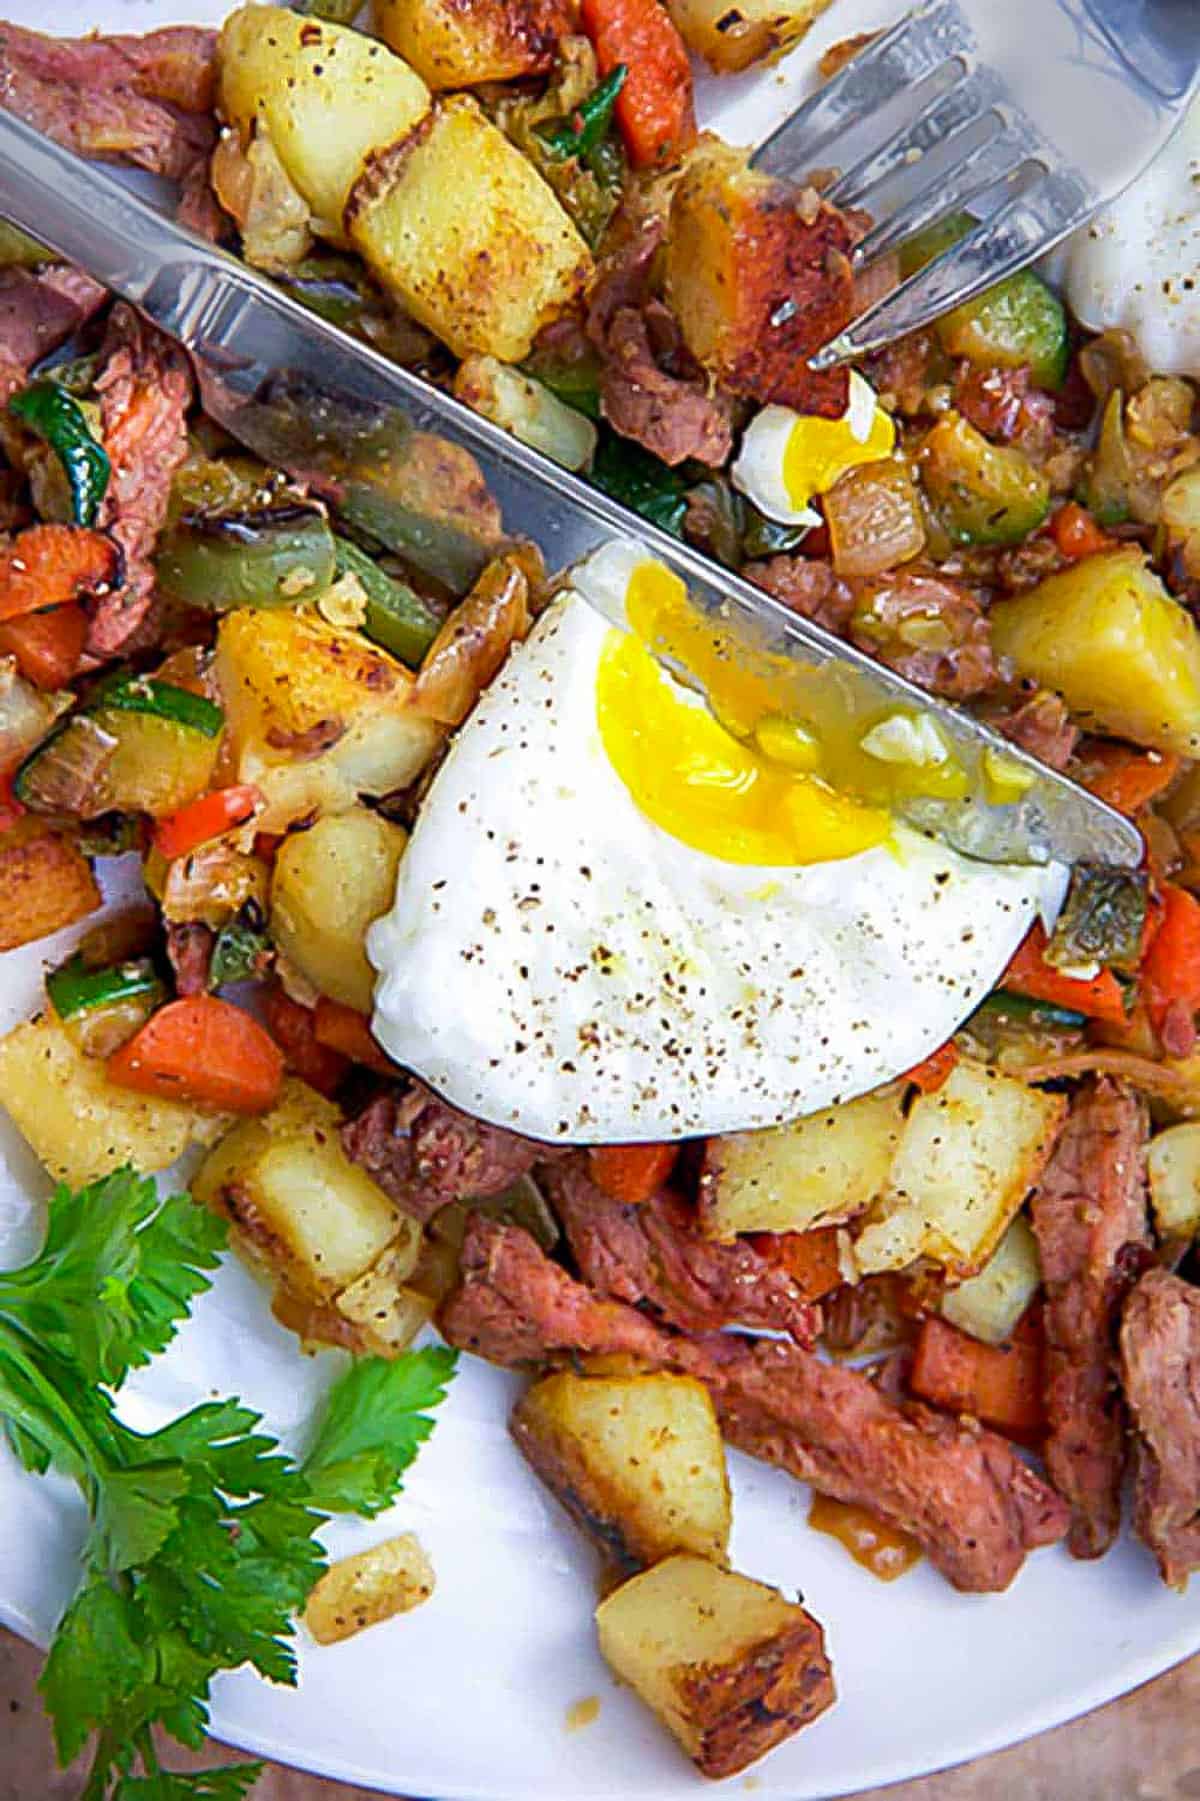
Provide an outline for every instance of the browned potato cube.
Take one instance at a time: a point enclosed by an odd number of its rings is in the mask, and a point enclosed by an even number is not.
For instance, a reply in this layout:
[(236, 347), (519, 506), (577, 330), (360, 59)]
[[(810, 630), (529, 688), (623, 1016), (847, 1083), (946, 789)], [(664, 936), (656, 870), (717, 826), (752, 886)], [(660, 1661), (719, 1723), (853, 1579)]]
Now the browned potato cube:
[(374, 16), (380, 35), (435, 91), (548, 75), (552, 69), (559, 39), (571, 30), (574, 9), (563, 0), (474, 0), (467, 6), (460, 0), (374, 0)]
[(595, 1612), (601, 1652), (616, 1675), (628, 1683), (674, 1735), (705, 1776), (731, 1777), (820, 1715), (836, 1697), (822, 1629), (800, 1604), (788, 1602), (777, 1590), (691, 1555), (677, 1555), (632, 1578), (604, 1600)]
[(746, 153), (713, 140), (702, 144), (676, 187), (671, 208), (666, 260), (667, 295), (691, 353), (730, 391), (752, 399), (789, 405), (803, 412), (836, 418), (844, 412), (849, 394), (844, 370), (816, 374), (807, 368), (807, 356), (850, 321), (853, 304), (850, 233), (843, 216), (814, 197), (805, 205), (795, 186), (746, 167)]
[(803, 37), (816, 18), (828, 7), (832, 0), (669, 0), (668, 11), (689, 48), (702, 57), (716, 73), (741, 72), (756, 62), (776, 55)]
[(26, 815), (0, 837), (0, 951), (13, 949), (41, 938), (79, 920), (99, 907), (102, 902), (90, 865), (74, 843), (36, 817)]
[(726, 1560), (730, 1525), (730, 1497), (723, 1447), (711, 1399), (705, 1387), (693, 1378), (662, 1373), (624, 1377), (583, 1377), (565, 1371), (538, 1382), (518, 1403), (511, 1420), (512, 1436), (534, 1469), (600, 1550), (627, 1572), (682, 1550), (718, 1561)]

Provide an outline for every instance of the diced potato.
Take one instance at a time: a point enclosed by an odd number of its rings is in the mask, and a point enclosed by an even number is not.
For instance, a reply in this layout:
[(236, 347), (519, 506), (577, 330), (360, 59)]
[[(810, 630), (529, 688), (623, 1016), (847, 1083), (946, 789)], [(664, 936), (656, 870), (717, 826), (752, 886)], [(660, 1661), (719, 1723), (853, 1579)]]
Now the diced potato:
[(689, 49), (702, 57), (716, 73), (739, 72), (766, 58), (773, 57), (802, 38), (819, 15), (831, 4), (831, 0), (734, 0), (669, 0), (668, 11)]
[(509, 1426), (515, 1441), (533, 1468), (599, 1549), (626, 1573), (684, 1550), (722, 1563), (727, 1559), (731, 1504), (723, 1445), (709, 1392), (694, 1378), (663, 1373), (617, 1377), (585, 1377), (564, 1371), (536, 1383), (517, 1404)]
[(1064, 1097), (1047, 1094), (999, 1071), (962, 1058), (941, 1089), (918, 1098), (911, 1108), (886, 1188), (854, 1245), (855, 1262), (862, 1273), (902, 1269), (922, 1255), (941, 1265), (952, 1279), (963, 1281), (984, 1267), (1049, 1157), (1068, 1104)]
[[(748, 153), (706, 138), (690, 158), (672, 197), (666, 252), (666, 292), (690, 351), (729, 391), (764, 402), (774, 401), (812, 412), (811, 397), (821, 382), (806, 367), (807, 354), (844, 325), (852, 309), (853, 279), (847, 253), (849, 240), (843, 220), (827, 207), (806, 220), (793, 185), (747, 167)], [(789, 308), (780, 299), (798, 296)]]
[(262, 118), (288, 177), (307, 202), (319, 231), (337, 242), (342, 242), (342, 216), (352, 187), (370, 153), (399, 139), (427, 114), (431, 96), (420, 76), (383, 44), (355, 30), (280, 7), (254, 4), (240, 7), (225, 21), (218, 44), (219, 110), (248, 143), (255, 119)]
[(18, 1026), (0, 1041), (0, 1101), (52, 1177), (75, 1187), (83, 1186), (127, 1163), (146, 1173), (172, 1165), (191, 1144), (211, 1144), (226, 1128), (227, 1116), (203, 1113), (183, 1103), (143, 1096), (108, 1083), (102, 1062), (83, 1055), (57, 1020), (48, 1013)]
[(1040, 1287), (1042, 1275), (1036, 1239), (1024, 1215), (1015, 1216), (995, 1251), (979, 1273), (946, 1292), (941, 1300), (940, 1312), (952, 1325), (986, 1343), (999, 1344), (1007, 1342)]
[(308, 830), (291, 834), (281, 847), (275, 864), (270, 918), (271, 934), (276, 945), (318, 992), (368, 1015), (371, 1011), (374, 975), (365, 955), (364, 940), (367, 927), (391, 906), (399, 861), (407, 836), (403, 829), (364, 807), (325, 817)]
[(636, 1691), (706, 1776), (720, 1778), (734, 1775), (825, 1711), (836, 1697), (821, 1627), (803, 1607), (765, 1585), (686, 1553), (671, 1557), (622, 1585), (602, 1602), (596, 1612), (600, 1649), (614, 1673)]
[(381, 795), (410, 784), (427, 762), (442, 735), (436, 724), (418, 714), (411, 703), (415, 679), (403, 665), (356, 633), (339, 630), (309, 611), (242, 609), (224, 615), (218, 631), (216, 669), (225, 704), (237, 781), (257, 784), (266, 802), (255, 823), (259, 831), (280, 832), (298, 818), (350, 810), (362, 794)]
[(708, 1140), (700, 1192), (700, 1219), (705, 1235), (726, 1241), (748, 1231), (802, 1232), (813, 1226), (842, 1223), (855, 1217), (875, 1200), (885, 1185), (904, 1122), (899, 1088), (890, 1087), (781, 1127), (716, 1136)]
[(1163, 1239), (1193, 1239), (1200, 1230), (1200, 1124), (1184, 1123), (1158, 1133), (1150, 1142), (1147, 1159), (1151, 1200), (1157, 1231)]
[(487, 354), (512, 364), (524, 359), (540, 329), (568, 308), (580, 292), (592, 268), (590, 251), (548, 184), (469, 96), (457, 95), (437, 103), (432, 114), (408, 138), (376, 156), (355, 188), (346, 212), (346, 230), (374, 273), (416, 319), (442, 339), (456, 355)]
[(570, 470), (580, 470), (591, 461), (599, 439), (596, 425), (582, 413), (560, 400), (551, 390), (532, 377), (491, 357), (466, 358), (455, 375), (454, 392), (466, 405)]
[(191, 1187), (195, 1198), (224, 1212), (231, 1221), (233, 1243), (249, 1260), (280, 1280), (300, 1297), (319, 1302), (329, 1301), (365, 1273), (397, 1238), (410, 1239), (412, 1222), (403, 1218), (366, 1172), (347, 1158), (338, 1139), (338, 1110), (298, 1082), (286, 1083), (281, 1103), (271, 1113), (242, 1123), (206, 1158)]
[(374, 0), (374, 20), (381, 37), (435, 90), (468, 87), (494, 81), (507, 81), (547, 75), (553, 68), (558, 39), (571, 30), (574, 10), (563, 0), (474, 0), (467, 6), (460, 0)]
[(406, 1278), (414, 1273), (423, 1239), (416, 1221), (405, 1221), (399, 1238), (388, 1247), (372, 1267), (339, 1294), (334, 1304), (339, 1315), (358, 1329), (360, 1349), (385, 1358), (399, 1356), (434, 1315), (436, 1301), (406, 1284)]
[(1085, 558), (1018, 597), (997, 603), (989, 613), (995, 649), (1012, 660), (1018, 672), (1062, 694), (1071, 710), (1087, 724), (1143, 745), (1192, 757), (1200, 756), (1200, 636), (1189, 612), (1171, 597), (1137, 546), (1131, 546)]
[(31, 814), (0, 835), (0, 951), (6, 951), (34, 941), (71, 924), (99, 908), (102, 900), (89, 863), (72, 840)]
[(420, 1606), (431, 1597), (436, 1582), (433, 1567), (415, 1535), (405, 1533), (370, 1549), (334, 1562), (312, 1589), (304, 1613), (304, 1623), (319, 1645), (338, 1643), (373, 1625)]

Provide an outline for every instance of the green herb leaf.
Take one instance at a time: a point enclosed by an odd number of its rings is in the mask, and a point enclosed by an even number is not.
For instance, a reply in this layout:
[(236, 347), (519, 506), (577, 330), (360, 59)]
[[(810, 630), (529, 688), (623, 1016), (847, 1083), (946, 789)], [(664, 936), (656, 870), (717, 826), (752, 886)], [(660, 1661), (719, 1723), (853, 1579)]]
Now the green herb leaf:
[(547, 121), (536, 126), (535, 131), (553, 159), (561, 161), (571, 157), (585, 158), (599, 147), (610, 130), (616, 100), (625, 82), (628, 71), (626, 65), (618, 64), (602, 82), (563, 119)]
[(428, 1346), (393, 1360), (366, 1358), (358, 1361), (331, 1391), (320, 1428), (302, 1465), (313, 1505), (327, 1512), (354, 1512), (370, 1519), (391, 1505), (402, 1487), (402, 1476), (435, 1426), (427, 1411), (440, 1405), (457, 1364), (457, 1353), (443, 1346)]
[(262, 1773), (262, 1764), (248, 1763), (186, 1774), (177, 1774), (161, 1771), (151, 1776), (122, 1778), (112, 1792), (111, 1801), (236, 1801), (248, 1794)]
[(110, 460), (101, 444), (93, 437), (87, 418), (78, 401), (57, 382), (43, 380), (25, 388), (9, 402), (9, 413), (49, 445), (62, 465), (72, 495), (74, 523), (88, 528), (94, 525), (111, 476)]
[(116, 1385), (167, 1345), (195, 1297), (210, 1286), (206, 1273), (216, 1267), (226, 1239), (225, 1223), (185, 1195), (162, 1201), (152, 1181), (125, 1167), (75, 1193), (60, 1185), (50, 1200), (46, 1239), (39, 1255), (23, 1268), (0, 1275), (0, 1313), (20, 1323), (38, 1341), (77, 1366), (87, 1381)]
[(682, 536), (682, 527), (687, 508), (688, 484), (679, 473), (632, 441), (610, 432), (602, 434), (590, 475), (596, 486), (653, 523), (677, 536)]
[(209, 962), (208, 986), (214, 989), (227, 984), (256, 979), (264, 973), (271, 951), (271, 942), (261, 907), (251, 898), (218, 932)]

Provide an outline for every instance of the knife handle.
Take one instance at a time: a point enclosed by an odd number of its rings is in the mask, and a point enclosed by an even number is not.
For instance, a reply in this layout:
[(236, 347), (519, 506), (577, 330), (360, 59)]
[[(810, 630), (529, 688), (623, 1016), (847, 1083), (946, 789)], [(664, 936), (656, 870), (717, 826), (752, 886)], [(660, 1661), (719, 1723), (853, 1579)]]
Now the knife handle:
[[(37, 132), (11, 113), (0, 110), (0, 213), (133, 304), (144, 305), (154, 290), (215, 265), (225, 267), (227, 259), (203, 240), (174, 226), (168, 231), (160, 214), (122, 182)], [(152, 309), (162, 318), (161, 305)]]

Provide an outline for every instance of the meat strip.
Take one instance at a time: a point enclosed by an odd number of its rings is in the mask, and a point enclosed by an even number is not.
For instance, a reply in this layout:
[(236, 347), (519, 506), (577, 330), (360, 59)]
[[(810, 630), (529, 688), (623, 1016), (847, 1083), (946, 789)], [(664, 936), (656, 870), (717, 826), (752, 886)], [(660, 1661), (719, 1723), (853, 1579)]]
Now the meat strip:
[(988, 622), (978, 598), (963, 584), (934, 574), (900, 570), (890, 574), (853, 583), (854, 601), (851, 635), (857, 646), (925, 689), (947, 699), (967, 699), (985, 692), (998, 679)]
[(67, 265), (52, 265), (36, 272), (15, 268), (0, 272), (0, 405), (5, 404), (26, 383), (33, 366), (82, 327), (107, 302), (107, 291), (85, 274)]
[(346, 1154), (367, 1171), (396, 1204), (423, 1223), (447, 1203), (467, 1198), (484, 1199), (502, 1193), (549, 1153), (547, 1147), (476, 1120), (450, 1106), (416, 1082), (409, 1090), (381, 1093), (341, 1129)]
[(1011, 368), (981, 366), (963, 361), (957, 367), (954, 384), (954, 400), (958, 411), (986, 437), (1004, 443), (1015, 443), (1035, 455), (1047, 451), (1053, 439), (1055, 404), (1054, 396), (1033, 386), (1031, 369), (1027, 365)]
[(173, 475), (187, 453), (186, 415), (192, 398), (192, 377), (185, 354), (125, 304), (113, 308), (105, 341), (106, 363), (96, 385), (101, 397), (102, 436), (113, 470), (99, 522), (119, 545), (125, 558), (125, 584), (98, 602), (91, 616), (85, 652), (96, 663), (141, 644), (155, 589), (154, 551), (167, 514)]
[(1115, 1377), (1116, 1330), (1122, 1304), (1148, 1243), (1144, 1163), (1147, 1122), (1143, 1104), (1109, 1078), (1100, 1078), (1077, 1095), (1058, 1145), (1033, 1197), (1032, 1216), (1046, 1288), (1045, 1408), (1050, 1427), (1043, 1452), (1050, 1477), (1073, 1511), (1068, 1546), (1076, 1558), (1097, 1558), (1109, 1548), (1119, 1531), (1121, 1483), (1125, 1465), (1125, 1410)]
[(615, 430), (672, 466), (692, 458), (714, 468), (726, 463), (732, 448), (732, 401), (711, 389), (708, 380), (686, 350), (676, 319), (664, 303), (651, 294), (651, 269), (663, 236), (663, 220), (650, 219), (637, 236), (603, 261), (592, 289), (586, 324), (587, 335), (601, 356), (600, 396), (602, 413)]
[(1120, 1372), (1125, 1397), (1136, 1431), (1133, 1454), (1134, 1482), (1134, 1528), (1156, 1557), (1165, 1583), (1181, 1588), (1200, 1565), (1200, 1290), (1162, 1268), (1147, 1270), (1126, 1301), (1120, 1332)]
[(208, 989), (211, 959), (216, 939), (214, 931), (203, 923), (196, 921), (183, 923), (169, 922), (166, 927), (166, 950), (175, 980), (176, 993), (182, 997), (205, 993)]
[(1065, 704), (1058, 695), (1043, 690), (992, 720), (1002, 733), (1023, 750), (1036, 757), (1053, 769), (1065, 771), (1080, 739), (1080, 731), (1070, 720)]
[(0, 24), (0, 105), (77, 154), (132, 165), (179, 182), (214, 143), (215, 33), (195, 27), (172, 27), (139, 37), (51, 38), (9, 23)]
[(837, 576), (828, 560), (795, 555), (777, 555), (768, 559), (747, 564), (742, 572), (744, 578), (754, 583), (795, 612), (841, 636), (847, 633), (854, 608), (854, 597), (848, 584)]
[(442, 1308), (440, 1327), (450, 1342), (503, 1365), (552, 1363), (576, 1354), (625, 1355), (646, 1368), (675, 1370), (706, 1382), (729, 1442), (835, 1497), (863, 1505), (919, 1540), (935, 1565), (962, 1591), (991, 1592), (1008, 1587), (1030, 1549), (1057, 1541), (1067, 1530), (1068, 1510), (1003, 1439), (972, 1424), (934, 1415), (920, 1406), (897, 1406), (858, 1371), (833, 1365), (792, 1344), (720, 1334), (694, 1340), (666, 1331), (623, 1303), (599, 1298), (546, 1257), (522, 1229), (475, 1214), (470, 1219), (462, 1253), (463, 1284)]
[(724, 1245), (700, 1235), (688, 1202), (666, 1190), (636, 1206), (612, 1199), (590, 1180), (584, 1160), (573, 1158), (544, 1172), (545, 1187), (564, 1228), (581, 1275), (594, 1291), (632, 1305), (645, 1302), (670, 1325), (689, 1332), (713, 1331), (731, 1323), (787, 1332), (796, 1342), (811, 1347), (820, 1328), (820, 1312), (806, 1300), (787, 1270), (742, 1239)]

